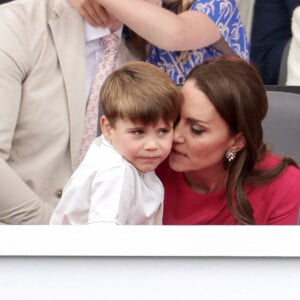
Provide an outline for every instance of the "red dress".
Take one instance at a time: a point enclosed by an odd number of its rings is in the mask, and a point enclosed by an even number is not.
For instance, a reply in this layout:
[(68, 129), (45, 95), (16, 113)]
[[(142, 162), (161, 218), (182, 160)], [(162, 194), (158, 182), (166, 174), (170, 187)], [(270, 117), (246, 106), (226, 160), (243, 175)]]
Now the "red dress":
[[(174, 172), (168, 165), (168, 159), (157, 169), (157, 173), (164, 185), (165, 189), (163, 224), (168, 225), (233, 225), (237, 223), (234, 217), (228, 208), (226, 202), (225, 189), (215, 193), (205, 194), (201, 194), (194, 191), (187, 185), (184, 179), (183, 173)], [(293, 225), (297, 224), (300, 202), (300, 170), (293, 166), (289, 166), (282, 175), (271, 182), (261, 186), (247, 186), (246, 191), (248, 199), (254, 210), (254, 217), (256, 225), (285, 225)], [(280, 158), (273, 155), (268, 155), (261, 163), (261, 167), (266, 169), (274, 166), (279, 163)]]

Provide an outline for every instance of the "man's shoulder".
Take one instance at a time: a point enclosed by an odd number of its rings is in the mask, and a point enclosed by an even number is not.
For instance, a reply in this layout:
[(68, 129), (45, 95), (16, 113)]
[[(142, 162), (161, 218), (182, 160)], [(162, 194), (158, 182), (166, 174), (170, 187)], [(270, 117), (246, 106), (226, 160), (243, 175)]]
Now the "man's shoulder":
[(68, 0), (20, 0), (16, 1), (12, 1), (0, 6), (1, 22), (6, 16), (10, 20), (14, 20), (15, 18), (23, 20), (26, 19), (30, 20), (32, 22), (42, 19), (51, 20), (52, 18), (70, 16), (70, 15), (79, 16), (79, 15), (75, 8), (72, 7)]
[(34, 24), (43, 19), (47, 19), (49, 16), (49, 11), (53, 6), (53, 2), (51, 6), (51, 2), (54, 0), (20, 0), (16, 1), (12, 1), (6, 4), (0, 6), (0, 22), (3, 24), (7, 24), (15, 28), (19, 28), (19, 27), (28, 29), (28, 24)]

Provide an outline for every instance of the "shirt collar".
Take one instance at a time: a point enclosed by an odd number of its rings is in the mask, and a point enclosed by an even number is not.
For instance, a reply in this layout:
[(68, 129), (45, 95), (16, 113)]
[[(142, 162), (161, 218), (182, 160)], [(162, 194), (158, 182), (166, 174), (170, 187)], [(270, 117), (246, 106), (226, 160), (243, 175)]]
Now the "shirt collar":
[[(108, 27), (104, 28), (100, 27), (95, 27), (90, 24), (86, 21), (84, 21), (85, 30), (85, 34), (86, 42), (92, 41), (98, 39), (99, 39), (111, 33)], [(121, 37), (123, 26), (122, 26), (114, 33), (117, 34), (121, 39)]]

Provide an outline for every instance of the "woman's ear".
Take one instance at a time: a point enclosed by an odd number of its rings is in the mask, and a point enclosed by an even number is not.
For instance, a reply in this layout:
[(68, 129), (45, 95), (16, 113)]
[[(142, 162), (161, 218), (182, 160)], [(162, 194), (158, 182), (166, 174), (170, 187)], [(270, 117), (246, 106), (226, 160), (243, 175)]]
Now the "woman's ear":
[(106, 117), (105, 115), (102, 115), (100, 119), (100, 125), (103, 136), (104, 134), (105, 139), (111, 142), (112, 134), (112, 128), (109, 121)]
[(242, 133), (241, 132), (237, 134), (234, 137), (234, 142), (231, 148), (236, 152), (238, 152), (244, 148), (246, 144), (245, 138), (244, 137)]

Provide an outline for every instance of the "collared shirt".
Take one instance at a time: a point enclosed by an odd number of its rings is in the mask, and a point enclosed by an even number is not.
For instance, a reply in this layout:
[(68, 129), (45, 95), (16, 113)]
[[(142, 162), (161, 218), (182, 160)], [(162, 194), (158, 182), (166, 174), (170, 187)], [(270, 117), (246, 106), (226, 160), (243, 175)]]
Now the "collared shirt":
[(64, 189), (61, 199), (53, 213), (50, 224), (109, 224), (132, 225), (161, 225), (162, 219), (164, 189), (161, 182), (154, 172), (149, 172), (143, 173), (137, 170), (134, 166), (121, 156), (102, 135), (94, 140), (89, 149), (83, 161), (74, 173)]
[[(84, 24), (85, 28), (86, 46), (86, 51), (87, 73), (86, 96), (86, 100), (88, 97), (94, 76), (100, 59), (104, 53), (104, 48), (102, 43), (101, 38), (111, 33), (109, 28), (94, 27), (85, 21)], [(121, 41), (122, 30), (121, 26), (115, 33), (119, 36)], [(119, 65), (117, 60), (117, 66)]]

